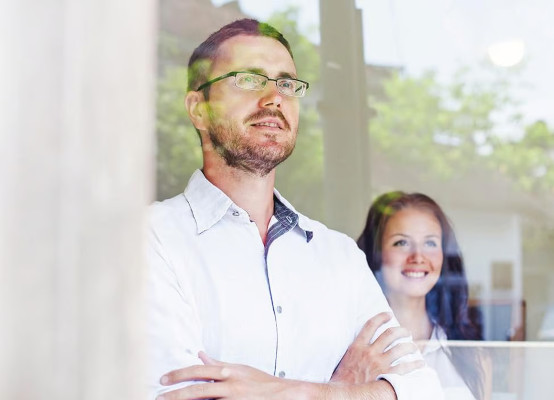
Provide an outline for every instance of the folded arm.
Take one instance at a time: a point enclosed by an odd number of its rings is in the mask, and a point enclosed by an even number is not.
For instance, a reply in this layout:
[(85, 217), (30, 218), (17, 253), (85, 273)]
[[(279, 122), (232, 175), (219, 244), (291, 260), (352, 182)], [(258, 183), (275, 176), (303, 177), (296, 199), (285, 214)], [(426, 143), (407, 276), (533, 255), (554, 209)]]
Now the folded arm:
[(400, 338), (409, 336), (409, 332), (400, 327), (391, 327), (386, 330), (371, 344), (370, 340), (378, 329), (393, 317), (388, 313), (380, 313), (369, 320), (364, 326), (341, 361), (329, 383), (312, 383), (296, 380), (278, 378), (246, 365), (231, 364), (213, 360), (201, 351), (198, 355), (205, 365), (193, 366), (172, 371), (162, 377), (160, 381), (162, 385), (173, 385), (184, 382), (201, 381), (205, 382), (168, 392), (156, 399), (161, 400), (218, 399), (295, 399), (347, 400), (397, 399), (393, 386), (386, 380), (377, 379), (383, 374), (405, 374), (424, 366), (423, 361), (419, 360), (396, 365), (395, 361), (404, 356), (415, 352), (418, 348), (412, 343), (404, 343), (392, 346), (394, 342)]
[(252, 400), (256, 399), (273, 400), (308, 400), (312, 399), (325, 400), (378, 400), (392, 400), (396, 399), (392, 386), (387, 381), (376, 381), (365, 384), (355, 385), (349, 385), (338, 383), (331, 383), (323, 384), (278, 378), (251, 367), (243, 365), (225, 363), (211, 359), (201, 352), (199, 356), (205, 364), (201, 366), (193, 366), (173, 371), (163, 376), (160, 382), (165, 385), (173, 385), (181, 382), (194, 381), (206, 381), (160, 395), (156, 400), (224, 399), (233, 400)]

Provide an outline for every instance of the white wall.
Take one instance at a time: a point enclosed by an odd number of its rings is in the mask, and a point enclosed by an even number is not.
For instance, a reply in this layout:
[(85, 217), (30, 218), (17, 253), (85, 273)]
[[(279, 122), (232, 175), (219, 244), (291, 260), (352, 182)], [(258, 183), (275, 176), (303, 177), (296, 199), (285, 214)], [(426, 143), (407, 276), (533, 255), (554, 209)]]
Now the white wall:
[(140, 399), (143, 370), (142, 297), (143, 258), (142, 253), (144, 206), (152, 199), (155, 73), (157, 2), (153, 0), (97, 0), (63, 1), (3, 0), (0, 4), (0, 146), (0, 399)]
[[(522, 290), (521, 284), (522, 280), (521, 262), (522, 248), (519, 218), (514, 214), (472, 211), (474, 210), (447, 209), (447, 213), (454, 225), (457, 237), (462, 247), (468, 274), (468, 279), (472, 282), (483, 284), (484, 296), (494, 296), (498, 298), (504, 298), (512, 296), (521, 296)], [(503, 261), (513, 263), (512, 280), (514, 287), (511, 293), (498, 292), (492, 293), (490, 269), (493, 262), (501, 262)]]
[[(514, 306), (513, 323), (517, 325), (520, 321), (519, 302), (523, 297), (522, 251), (521, 228), (519, 217), (515, 214), (473, 211), (457, 209), (447, 209), (446, 212), (453, 222), (455, 231), (463, 252), (468, 279), (470, 285), (481, 285), (480, 297), (486, 301), (493, 301), (497, 300), (512, 301)], [(491, 267), (494, 262), (503, 262), (512, 264), (511, 278), (513, 286), (512, 290), (494, 290), (492, 286), (492, 274)], [(485, 331), (487, 332), (490, 327), (492, 315), (485, 314)]]

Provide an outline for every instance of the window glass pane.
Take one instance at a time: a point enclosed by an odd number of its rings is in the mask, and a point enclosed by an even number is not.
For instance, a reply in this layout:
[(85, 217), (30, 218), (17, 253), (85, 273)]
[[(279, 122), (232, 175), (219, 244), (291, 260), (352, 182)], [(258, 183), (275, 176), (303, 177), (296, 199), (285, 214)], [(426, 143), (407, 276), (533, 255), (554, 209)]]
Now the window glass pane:
[[(181, 101), (186, 91), (186, 64), (194, 48), (212, 32), (231, 20), (247, 17), (263, 19), (280, 29), (292, 45), (299, 78), (311, 83), (306, 96), (301, 101), (300, 130), (294, 154), (278, 168), (277, 188), (301, 211), (357, 239), (364, 225), (369, 205), (379, 194), (393, 190), (426, 193), (439, 203), (452, 222), (464, 258), (468, 282), (471, 312), (479, 313), (485, 339), (489, 341), (554, 341), (554, 185), (554, 119), (552, 99), (554, 54), (551, 50), (554, 34), (549, 19), (554, 13), (554, 3), (546, 0), (517, 1), (513, 0), (464, 1), (446, 0), (365, 0), (338, 2), (323, 0), (285, 1), (161, 0), (160, 21), (158, 103), (158, 199), (166, 198), (182, 192), (192, 171), (201, 166), (201, 150), (196, 132), (187, 117)], [(516, 394), (518, 398), (535, 384), (513, 371), (542, 371), (539, 349), (551, 349), (543, 342), (517, 352), (511, 347), (492, 350), (495, 364), (506, 366), (506, 371), (494, 371), (496, 391)], [(348, 15), (340, 6), (348, 3), (357, 10)]]

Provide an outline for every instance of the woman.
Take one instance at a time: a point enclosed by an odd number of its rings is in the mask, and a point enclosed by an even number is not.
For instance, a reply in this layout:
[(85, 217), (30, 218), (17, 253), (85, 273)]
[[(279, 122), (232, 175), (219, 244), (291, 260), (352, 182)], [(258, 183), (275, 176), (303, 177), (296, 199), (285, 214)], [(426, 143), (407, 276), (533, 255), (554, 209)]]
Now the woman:
[(478, 350), (467, 347), (442, 347), (440, 343), (442, 339), (459, 340), (483, 340), (479, 325), (468, 313), (468, 287), (461, 252), (452, 228), (445, 214), (434, 200), (423, 194), (396, 191), (384, 194), (375, 200), (369, 211), (365, 228), (358, 240), (359, 247), (365, 252), (368, 263), (382, 287), (392, 309), (400, 324), (412, 332), (414, 341), (436, 339), (428, 343), (422, 351), (427, 364), (436, 369), (445, 391), (445, 398), (480, 399), (490, 398), (490, 384), (486, 384), (489, 368), (483, 368), (488, 361)]

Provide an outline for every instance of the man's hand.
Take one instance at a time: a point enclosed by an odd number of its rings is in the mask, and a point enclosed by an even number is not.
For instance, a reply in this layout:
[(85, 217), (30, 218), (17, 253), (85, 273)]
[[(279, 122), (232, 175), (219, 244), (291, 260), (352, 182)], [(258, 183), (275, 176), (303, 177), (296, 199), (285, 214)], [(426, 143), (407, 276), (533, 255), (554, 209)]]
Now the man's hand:
[(303, 382), (283, 379), (272, 376), (252, 367), (244, 365), (226, 363), (215, 360), (207, 356), (203, 351), (198, 354), (205, 365), (192, 366), (169, 372), (161, 378), (162, 385), (170, 385), (187, 381), (207, 381), (203, 383), (195, 384), (160, 395), (156, 400), (181, 400), (204, 399), (252, 400), (269, 399), (301, 399), (304, 388)]
[(420, 360), (405, 362), (392, 366), (393, 362), (403, 356), (417, 352), (417, 347), (413, 342), (396, 344), (393, 348), (388, 348), (395, 340), (410, 336), (409, 331), (401, 327), (391, 327), (387, 329), (370, 345), (370, 341), (379, 327), (391, 319), (393, 314), (382, 312), (368, 320), (354, 341), (350, 346), (333, 374), (331, 381), (339, 383), (352, 384), (360, 384), (374, 382), (379, 374), (391, 373), (403, 375), (424, 366), (424, 361)]

